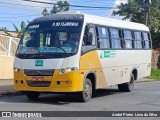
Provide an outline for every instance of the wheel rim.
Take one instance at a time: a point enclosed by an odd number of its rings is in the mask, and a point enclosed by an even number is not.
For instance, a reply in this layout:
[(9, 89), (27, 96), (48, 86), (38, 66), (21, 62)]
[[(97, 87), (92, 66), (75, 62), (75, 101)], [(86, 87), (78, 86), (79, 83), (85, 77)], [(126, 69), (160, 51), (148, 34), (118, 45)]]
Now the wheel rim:
[(91, 89), (90, 85), (86, 83), (85, 85), (84, 94), (85, 98), (89, 98), (91, 95)]

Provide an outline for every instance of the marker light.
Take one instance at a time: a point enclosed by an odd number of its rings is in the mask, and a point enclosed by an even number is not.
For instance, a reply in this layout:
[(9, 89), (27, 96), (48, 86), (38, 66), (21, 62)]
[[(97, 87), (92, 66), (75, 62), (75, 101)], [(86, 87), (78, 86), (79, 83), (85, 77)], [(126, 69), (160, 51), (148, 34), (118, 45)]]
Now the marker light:
[(14, 71), (19, 74), (20, 73), (20, 69), (18, 68), (14, 68)]

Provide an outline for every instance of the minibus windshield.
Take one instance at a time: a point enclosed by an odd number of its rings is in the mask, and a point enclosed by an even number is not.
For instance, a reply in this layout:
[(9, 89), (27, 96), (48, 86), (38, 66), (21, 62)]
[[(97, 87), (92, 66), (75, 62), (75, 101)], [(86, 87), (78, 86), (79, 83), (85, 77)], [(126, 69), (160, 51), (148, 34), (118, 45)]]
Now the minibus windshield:
[(37, 23), (32, 24), (27, 27), (19, 43), (18, 50), (17, 48), (16, 56), (23, 59), (27, 59), (34, 58), (32, 59), (41, 58), (62, 58), (66, 57), (71, 56), (77, 53), (79, 44), (82, 26), (82, 21), (78, 20), (70, 21), (72, 20), (65, 20), (61, 21), (55, 20), (57, 21), (49, 21)]

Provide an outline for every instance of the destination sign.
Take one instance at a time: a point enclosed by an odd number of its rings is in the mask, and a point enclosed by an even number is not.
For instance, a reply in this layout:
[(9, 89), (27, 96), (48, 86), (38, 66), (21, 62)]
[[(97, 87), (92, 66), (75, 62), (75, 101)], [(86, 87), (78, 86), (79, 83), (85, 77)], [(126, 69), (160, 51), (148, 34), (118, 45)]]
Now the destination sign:
[(53, 22), (52, 26), (61, 26), (72, 27), (76, 27), (80, 24), (77, 22)]

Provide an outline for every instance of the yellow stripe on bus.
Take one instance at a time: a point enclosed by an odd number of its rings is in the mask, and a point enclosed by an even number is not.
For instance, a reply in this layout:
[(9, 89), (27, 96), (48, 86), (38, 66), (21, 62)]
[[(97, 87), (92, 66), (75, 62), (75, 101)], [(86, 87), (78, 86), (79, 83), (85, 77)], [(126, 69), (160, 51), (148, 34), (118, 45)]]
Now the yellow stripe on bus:
[(83, 70), (87, 71), (94, 70), (96, 73), (97, 80), (96, 83), (96, 88), (103, 88), (107, 86), (107, 80), (105, 78), (105, 74), (103, 70), (103, 68), (98, 55), (97, 51), (95, 50), (96, 51), (91, 51), (81, 56), (80, 61), (80, 69)]

